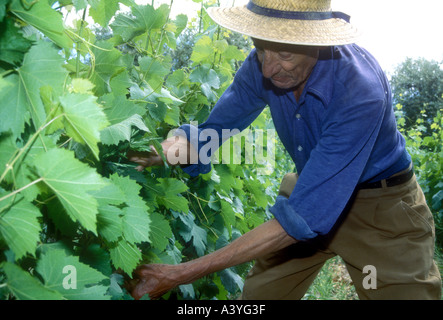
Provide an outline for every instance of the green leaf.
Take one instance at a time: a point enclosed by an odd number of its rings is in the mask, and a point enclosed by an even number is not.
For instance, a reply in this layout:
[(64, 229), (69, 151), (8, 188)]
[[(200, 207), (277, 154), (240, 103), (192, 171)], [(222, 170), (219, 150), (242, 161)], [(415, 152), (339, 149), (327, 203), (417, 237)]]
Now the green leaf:
[(150, 226), (151, 221), (148, 212), (149, 208), (141, 197), (139, 196), (141, 188), (136, 182), (128, 177), (121, 177), (116, 174), (111, 176), (111, 180), (124, 192), (126, 198), (125, 202), (127, 207), (123, 208), (124, 215), (122, 220), (123, 226), (123, 233), (126, 240), (131, 243), (149, 242)]
[(245, 185), (247, 189), (248, 189), (255, 200), (256, 205), (262, 207), (262, 208), (266, 208), (268, 204), (268, 198), (265, 193), (265, 191), (262, 185), (259, 180), (256, 180), (250, 179), (246, 181)]
[(120, 35), (125, 42), (126, 42), (135, 37), (151, 30), (160, 30), (165, 23), (169, 13), (169, 5), (162, 5), (156, 9), (150, 5), (134, 5), (132, 8), (132, 16), (125, 14), (121, 14), (117, 15), (114, 22), (110, 25), (115, 34)]
[(232, 226), (236, 225), (235, 224), (235, 212), (234, 212), (232, 207), (232, 203), (229, 203), (224, 200), (220, 200), (221, 204), (221, 214), (225, 223), (225, 225), (228, 229), (229, 233), (230, 236), (231, 234)]
[(88, 286), (96, 284), (108, 278), (98, 271), (85, 264), (80, 262), (78, 257), (66, 255), (65, 251), (57, 249), (55, 250), (49, 250), (41, 256), (37, 263), (36, 270), (42, 277), (46, 288), (60, 292), (65, 298), (69, 299), (72, 297), (77, 299), (81, 299), (81, 296), (86, 293), (81, 291)]
[(165, 250), (169, 242), (168, 239), (173, 237), (172, 231), (168, 221), (160, 214), (154, 212), (150, 214), (151, 222), (151, 231), (150, 235), (151, 245), (161, 251)]
[(139, 59), (140, 70), (143, 74), (143, 79), (145, 79), (150, 86), (155, 89), (156, 92), (159, 92), (162, 87), (164, 80), (170, 71), (171, 65), (164, 62), (160, 62), (159, 59), (155, 59), (149, 56), (145, 56)]
[(86, 264), (102, 273), (102, 274), (110, 278), (112, 271), (109, 252), (98, 243), (94, 243), (88, 247), (82, 253), (80, 258), (81, 262)]
[(236, 178), (228, 166), (221, 164), (218, 165), (214, 167), (216, 172), (219, 177), (219, 184), (215, 188), (224, 194), (227, 195), (230, 193), (231, 188), (235, 188), (237, 187), (237, 183)]
[(97, 160), (99, 160), (98, 142), (100, 141), (100, 131), (104, 129), (109, 124), (101, 107), (96, 102), (96, 97), (92, 95), (69, 93), (64, 96), (60, 97), (61, 106), (62, 104), (66, 133), (76, 141), (86, 145), (90, 148)]
[(6, 14), (6, 9), (7, 9), (6, 7), (10, 0), (0, 0), (0, 22), (2, 22)]
[(217, 89), (220, 87), (220, 80), (217, 74), (214, 70), (204, 66), (199, 66), (192, 72), (189, 79), (193, 82), (200, 84), (203, 94), (211, 101), (216, 101), (217, 97), (212, 90), (212, 88)]
[[(32, 146), (28, 150), (25, 157), (21, 157), (14, 165), (13, 168), (8, 175), (6, 175), (6, 181), (14, 185), (16, 189), (18, 189), (27, 186), (27, 188), (21, 191), (21, 195), (28, 201), (32, 201), (37, 197), (40, 192), (38, 185), (28, 185), (38, 178), (33, 167), (33, 162), (36, 156), (49, 149), (55, 147), (55, 145), (51, 138), (46, 136), (42, 136), (34, 142)], [(8, 144), (7, 140), (4, 141), (0, 141), (0, 164), (3, 162), (1, 158), (5, 157), (5, 161), (11, 161), (13, 157), (19, 150), (11, 138)], [(4, 155), (1, 154), (5, 151)]]
[(76, 10), (79, 11), (87, 8), (88, 4), (88, 0), (72, 0), (73, 5), (74, 5)]
[(0, 78), (0, 98), (3, 102), (0, 111), (0, 132), (6, 132), (10, 131), (17, 138), (24, 130), (25, 124), (29, 121), (30, 117), (27, 106), (27, 97), (20, 91), (20, 79), (18, 75), (14, 74), (4, 78)]
[(74, 158), (74, 153), (63, 149), (50, 149), (49, 151), (38, 156), (34, 162), (38, 173), (45, 183), (54, 193), (62, 204), (66, 211), (73, 221), (79, 221), (83, 227), (97, 234), (96, 228), (97, 200), (87, 192), (91, 190), (97, 190), (106, 186), (106, 182), (91, 168), (85, 164)]
[(136, 268), (142, 257), (140, 252), (136, 246), (122, 239), (115, 244), (109, 249), (110, 253), (113, 264), (117, 269), (120, 268), (129, 275), (131, 275), (133, 270)]
[[(21, 259), (23, 257), (28, 253), (35, 256), (37, 245), (40, 240), (40, 234), (41, 228), (38, 219), (41, 215), (40, 211), (32, 204), (24, 200), (22, 196), (18, 196), (16, 197), (11, 197), (0, 202), (0, 232), (6, 243), (14, 253), (17, 260)], [(5, 195), (0, 192), (0, 196)]]
[(51, 8), (47, 1), (33, 1), (26, 5), (27, 1), (15, 0), (11, 2), (10, 8), (11, 12), (24, 21), (28, 23), (40, 31), (58, 45), (67, 51), (73, 46), (73, 42), (71, 38), (67, 36), (63, 23), (63, 16), (58, 12)]
[(175, 31), (175, 36), (178, 37), (182, 31), (186, 28), (188, 20), (188, 16), (184, 14), (181, 14), (177, 15), (175, 20), (174, 23), (175, 24), (177, 28)]
[(99, 0), (91, 2), (91, 7), (89, 11), (89, 15), (93, 18), (95, 22), (99, 24), (103, 27), (107, 27), (109, 22), (119, 8), (119, 0)]
[(91, 49), (95, 62), (93, 72), (91, 77), (89, 80), (95, 85), (95, 89), (94, 93), (98, 96), (111, 92), (111, 88), (110, 83), (112, 77), (116, 76), (125, 69), (121, 60), (122, 54), (119, 50), (115, 49), (111, 43), (103, 41), (98, 41)]
[(190, 59), (196, 64), (201, 63), (207, 62), (211, 62), (212, 59), (213, 61), (215, 51), (213, 45), (211, 38), (205, 35), (206, 36), (203, 36), (196, 42)]
[(29, 118), (29, 113), (36, 128), (41, 127), (46, 121), (46, 116), (45, 109), (40, 96), (40, 87), (49, 86), (53, 88), (54, 94), (61, 94), (64, 83), (68, 73), (62, 66), (64, 62), (62, 57), (58, 53), (57, 49), (50, 43), (41, 41), (34, 45), (25, 56), (22, 66), (17, 70), (17, 74), (13, 74), (0, 80), (0, 100), (4, 102), (0, 111), (0, 132), (11, 130), (15, 137), (23, 132), (25, 123)]
[[(11, 161), (18, 148), (17, 147), (11, 134), (3, 134), (5, 135), (0, 135), (0, 176), (4, 173), (7, 168), (7, 164)], [(7, 177), (7, 181), (11, 181), (14, 179), (8, 179), (8, 174)]]
[(118, 240), (123, 234), (123, 227), (122, 218), (124, 214), (121, 208), (110, 205), (102, 206), (98, 209), (97, 221), (97, 225), (98, 233), (109, 242), (119, 241)]
[(109, 204), (114, 205), (120, 205), (125, 202), (126, 198), (124, 193), (119, 186), (115, 185), (110, 179), (105, 179), (109, 184), (100, 189), (91, 191), (89, 192), (98, 202), (100, 206), (105, 206)]
[(3, 269), (6, 275), (7, 279), (7, 286), (16, 298), (20, 300), (59, 300), (63, 299), (62, 294), (58, 292), (45, 287), (42, 283), (16, 265), (6, 261), (3, 265)]
[(188, 190), (188, 186), (181, 181), (173, 178), (158, 178), (158, 183), (154, 188), (157, 193), (156, 198), (158, 203), (164, 206), (169, 209), (179, 212), (189, 212), (188, 200), (179, 194), (183, 192)]
[(132, 101), (127, 99), (124, 95), (119, 95), (114, 92), (111, 94), (107, 94), (101, 97), (100, 98), (99, 102), (102, 106), (110, 125), (118, 124), (136, 114), (142, 116), (146, 113), (146, 109), (143, 107)]
[(28, 51), (31, 46), (31, 41), (24, 38), (17, 27), (15, 27), (14, 22), (10, 19), (6, 19), (5, 22), (0, 24), (0, 60), (4, 61), (12, 65), (18, 66), (22, 61), (24, 57), (24, 54)]
[(108, 295), (108, 291), (109, 287), (108, 286), (100, 285), (97, 285), (85, 288), (81, 290), (74, 290), (65, 296), (70, 300), (111, 300), (112, 296)]
[(181, 221), (183, 222), (183, 225), (179, 232), (179, 233), (187, 243), (192, 239), (192, 243), (198, 255), (201, 256), (205, 254), (206, 247), (207, 241), (207, 231), (195, 224), (195, 219), (191, 213), (187, 213), (189, 214), (179, 216)]
[(240, 275), (236, 273), (235, 273), (231, 268), (220, 271), (219, 273), (223, 286), (231, 293), (235, 293), (243, 288), (243, 280)]
[(102, 143), (106, 145), (118, 145), (122, 141), (130, 141), (132, 134), (132, 126), (136, 127), (141, 130), (149, 133), (150, 131), (146, 126), (141, 116), (136, 113), (127, 119), (119, 123), (110, 126), (102, 130), (100, 134)]
[(440, 190), (432, 196), (432, 208), (435, 210), (439, 210), (443, 205), (442, 206), (443, 196), (443, 190)]

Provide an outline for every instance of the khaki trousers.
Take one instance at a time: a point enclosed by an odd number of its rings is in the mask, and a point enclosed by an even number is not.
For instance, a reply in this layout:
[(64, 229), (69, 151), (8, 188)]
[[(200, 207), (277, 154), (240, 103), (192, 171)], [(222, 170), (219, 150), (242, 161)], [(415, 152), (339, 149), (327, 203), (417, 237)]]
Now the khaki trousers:
[[(326, 261), (338, 254), (344, 261), (360, 299), (441, 299), (441, 276), (433, 259), (434, 251), (435, 231), (433, 217), (427, 205), (422, 191), (414, 175), (409, 181), (399, 186), (374, 189), (366, 189), (358, 191), (350, 208), (330, 236), (310, 242), (301, 242), (274, 253), (258, 259), (246, 278), (241, 299), (270, 300), (274, 299), (283, 300), (301, 299)], [(296, 184), (297, 178), (296, 174), (289, 174), (284, 177), (280, 189), (280, 194), (288, 196)]]

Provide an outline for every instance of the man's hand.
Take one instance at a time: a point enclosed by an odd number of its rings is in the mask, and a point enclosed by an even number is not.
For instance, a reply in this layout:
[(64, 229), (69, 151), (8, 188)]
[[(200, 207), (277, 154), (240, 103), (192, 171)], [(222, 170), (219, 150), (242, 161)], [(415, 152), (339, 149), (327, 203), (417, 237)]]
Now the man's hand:
[(146, 264), (144, 265), (140, 265), (134, 272), (134, 277), (126, 286), (126, 287), (134, 299), (138, 300), (148, 293), (150, 300), (158, 299), (163, 295), (172, 289), (181, 284), (180, 277), (178, 270), (181, 265), (151, 264)]
[[(164, 140), (161, 144), (165, 158), (168, 165), (185, 165), (193, 163), (196, 163), (197, 157), (197, 152), (185, 137), (175, 136)], [(131, 150), (126, 154), (129, 160), (138, 164), (135, 170), (142, 171), (147, 167), (164, 165), (162, 157), (158, 153), (152, 146), (152, 152), (140, 152)]]
[(259, 226), (243, 235), (224, 247), (204, 256), (176, 265), (169, 265), (159, 264), (143, 265), (136, 269), (134, 273), (134, 278), (129, 286), (128, 290), (135, 299), (140, 299), (146, 292), (153, 299), (160, 298), (163, 294), (177, 286), (183, 284), (191, 283), (200, 278), (209, 274), (250, 261), (270, 253), (277, 251), (297, 242), (297, 241), (286, 233), (277, 220), (272, 219)]

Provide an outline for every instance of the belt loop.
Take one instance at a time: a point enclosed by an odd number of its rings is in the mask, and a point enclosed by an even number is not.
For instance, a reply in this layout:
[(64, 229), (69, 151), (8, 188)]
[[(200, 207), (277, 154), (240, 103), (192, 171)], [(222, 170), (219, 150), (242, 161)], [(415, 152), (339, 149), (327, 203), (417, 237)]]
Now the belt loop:
[(386, 179), (382, 179), (381, 182), (382, 189), (383, 188), (387, 188), (387, 184)]

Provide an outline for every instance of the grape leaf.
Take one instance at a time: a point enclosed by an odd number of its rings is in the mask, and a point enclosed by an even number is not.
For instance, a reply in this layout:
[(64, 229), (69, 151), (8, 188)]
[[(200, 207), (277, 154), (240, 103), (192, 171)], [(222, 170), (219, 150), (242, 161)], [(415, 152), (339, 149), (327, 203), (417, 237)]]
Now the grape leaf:
[(179, 194), (183, 192), (188, 190), (188, 186), (181, 181), (173, 178), (158, 178), (157, 180), (159, 183), (154, 186), (145, 186), (154, 190), (156, 194), (157, 203), (162, 205), (169, 209), (171, 209), (180, 212), (185, 212), (185, 213), (189, 211), (188, 200)]
[(211, 38), (205, 35), (200, 38), (195, 44), (190, 60), (191, 60), (196, 64), (203, 62), (208, 62), (212, 60), (214, 56), (215, 51), (212, 42)]
[(46, 86), (51, 86), (56, 94), (61, 94), (63, 85), (68, 73), (62, 66), (63, 59), (58, 53), (58, 51), (51, 43), (40, 41), (29, 50), (24, 59), (22, 66), (16, 70), (18, 74), (13, 74), (0, 80), (0, 99), (3, 103), (0, 109), (0, 132), (11, 130), (16, 137), (23, 132), (25, 122), (29, 120), (29, 113), (36, 128), (40, 127), (45, 123), (46, 119), (45, 109), (40, 96), (40, 88)]
[[(83, 294), (82, 291), (85, 287), (93, 284), (97, 284), (103, 280), (108, 278), (98, 271), (85, 264), (80, 262), (78, 257), (66, 255), (65, 251), (58, 249), (54, 250), (49, 250), (42, 255), (38, 261), (36, 268), (36, 270), (43, 278), (45, 287), (60, 292), (65, 298), (70, 299), (71, 296), (79, 300)], [(66, 286), (66, 277), (71, 276), (69, 284), (73, 286)]]
[(23, 59), (25, 53), (27, 52), (31, 45), (31, 41), (23, 37), (14, 23), (11, 19), (6, 19), (5, 23), (0, 24), (0, 60), (4, 61), (12, 65), (19, 65)]
[[(26, 5), (27, 1), (11, 1), (10, 8), (11, 12), (21, 19), (39, 30), (58, 45), (68, 51), (73, 45), (72, 39), (65, 33), (65, 29), (63, 23), (63, 16), (56, 11), (52, 9), (48, 2), (49, 1), (34, 1)], [(47, 71), (51, 70), (49, 67)]]
[(261, 184), (259, 180), (255, 180), (252, 178), (247, 180), (246, 181), (245, 186), (250, 192), (252, 196), (255, 200), (256, 205), (263, 208), (266, 208), (268, 204), (268, 198), (265, 193), (265, 191), (262, 184)]
[(122, 141), (130, 141), (132, 134), (132, 127), (134, 126), (141, 130), (147, 132), (151, 132), (146, 126), (141, 116), (137, 114), (135, 114), (119, 123), (107, 127), (101, 131), (100, 135), (102, 143), (106, 145), (118, 145)]
[(125, 238), (128, 242), (133, 243), (149, 242), (150, 240), (149, 236), (151, 229), (150, 230), (151, 221), (150, 217), (147, 211), (132, 207), (127, 207), (123, 209), (124, 213), (123, 222), (123, 231)]
[[(0, 216), (0, 232), (6, 243), (14, 253), (17, 260), (21, 259), (23, 257), (28, 253), (34, 256), (37, 245), (40, 240), (40, 234), (41, 228), (38, 219), (41, 215), (40, 211), (32, 204), (24, 200), (22, 196), (20, 196), (7, 198), (6, 200), (0, 201), (0, 212), (2, 212)], [(0, 196), (5, 195), (0, 192)]]
[(87, 287), (80, 290), (72, 290), (67, 294), (64, 296), (70, 300), (111, 300), (112, 298), (109, 294), (108, 296), (108, 291), (109, 287), (104, 285), (96, 285), (88, 287)]
[(97, 221), (97, 225), (98, 233), (108, 241), (111, 242), (118, 241), (119, 237), (123, 236), (123, 231), (122, 216), (124, 215), (123, 210), (119, 208), (111, 205), (106, 205), (104, 206), (100, 206), (98, 210)]
[[(41, 138), (36, 140), (32, 146), (28, 150), (25, 157), (23, 157), (16, 161), (10, 173), (6, 175), (5, 180), (14, 185), (16, 189), (29, 185), (30, 183), (38, 178), (35, 174), (33, 166), (33, 161), (37, 155), (55, 146), (50, 137), (42, 136)], [(3, 168), (19, 150), (13, 141), (12, 136), (5, 135), (0, 141), (0, 164)], [(19, 193), (28, 201), (32, 201), (36, 198), (40, 191), (37, 185), (30, 185)]]
[(163, 5), (156, 9), (152, 6), (148, 5), (135, 5), (131, 7), (132, 11), (132, 16), (125, 14), (120, 14), (116, 16), (114, 22), (110, 25), (115, 34), (120, 35), (125, 42), (150, 30), (158, 30), (162, 28), (168, 18), (169, 12), (169, 6)]
[(59, 98), (62, 106), (66, 131), (66, 133), (76, 141), (86, 145), (90, 148), (97, 160), (99, 160), (99, 152), (97, 144), (100, 140), (100, 131), (104, 129), (109, 124), (104, 113), (101, 108), (96, 102), (96, 97), (92, 96), (92, 95), (69, 93)]
[(152, 246), (162, 251), (165, 250), (168, 244), (168, 239), (172, 237), (172, 231), (168, 221), (161, 215), (155, 212), (150, 214), (151, 222), (151, 227), (150, 238)]
[(143, 77), (151, 87), (155, 89), (156, 92), (159, 92), (162, 87), (164, 80), (169, 73), (171, 68), (171, 63), (167, 64), (164, 62), (160, 62), (159, 59), (155, 59), (148, 56), (146, 56), (139, 59), (140, 70), (143, 74)]
[(110, 254), (113, 264), (116, 268), (120, 268), (129, 275), (131, 275), (133, 270), (137, 267), (137, 265), (142, 258), (141, 253), (136, 246), (128, 242), (123, 239), (113, 244), (110, 250)]
[(95, 62), (93, 72), (89, 80), (95, 85), (95, 89), (94, 93), (98, 96), (100, 96), (110, 92), (111, 91), (110, 82), (113, 76), (115, 76), (124, 70), (124, 67), (121, 60), (122, 54), (119, 50), (115, 49), (111, 43), (103, 41), (98, 41), (91, 49), (92, 55), (94, 56)]
[(148, 212), (149, 208), (139, 194), (140, 194), (141, 187), (133, 180), (128, 177), (122, 177), (115, 174), (110, 177), (110, 178), (123, 192), (126, 198), (125, 202), (127, 206), (123, 208), (124, 215), (122, 220), (123, 226), (123, 233), (126, 240), (131, 243), (140, 243), (145, 241), (149, 241), (150, 227), (151, 221)]
[(23, 270), (18, 266), (14, 264), (6, 261), (3, 265), (3, 269), (6, 275), (7, 279), (7, 286), (16, 298), (20, 300), (62, 300), (63, 298), (62, 294), (56, 291), (47, 288), (39, 281), (28, 273)]
[(231, 235), (232, 228), (235, 224), (235, 212), (233, 211), (232, 204), (229, 203), (224, 200), (220, 200), (221, 206), (221, 214), (225, 223), (224, 223), (229, 232), (229, 235)]
[(106, 182), (91, 168), (85, 164), (74, 158), (73, 152), (62, 149), (50, 149), (49, 151), (36, 157), (34, 162), (37, 171), (45, 184), (54, 192), (73, 221), (79, 221), (83, 227), (97, 234), (96, 229), (97, 201), (94, 197), (87, 193), (87, 191), (100, 189), (106, 186)]
[(113, 93), (111, 94), (107, 94), (101, 97), (100, 98), (99, 102), (102, 106), (110, 125), (118, 124), (136, 114), (143, 116), (146, 112), (145, 108), (128, 99), (123, 95), (118, 95)]
[(243, 280), (239, 274), (235, 272), (230, 268), (228, 268), (217, 273), (221, 276), (220, 277), (223, 285), (230, 293), (235, 293), (239, 290), (242, 290), (244, 284)]
[(94, 21), (104, 27), (106, 27), (111, 19), (119, 8), (119, 0), (100, 0), (91, 2), (91, 7), (89, 11), (90, 16), (94, 19)]
[(194, 220), (195, 220), (194, 216), (190, 213), (184, 215), (182, 214), (179, 216), (182, 223), (179, 233), (183, 238), (187, 242), (192, 241), (194, 247), (198, 255), (200, 256), (204, 255), (206, 249), (207, 239), (207, 231), (195, 224)]

